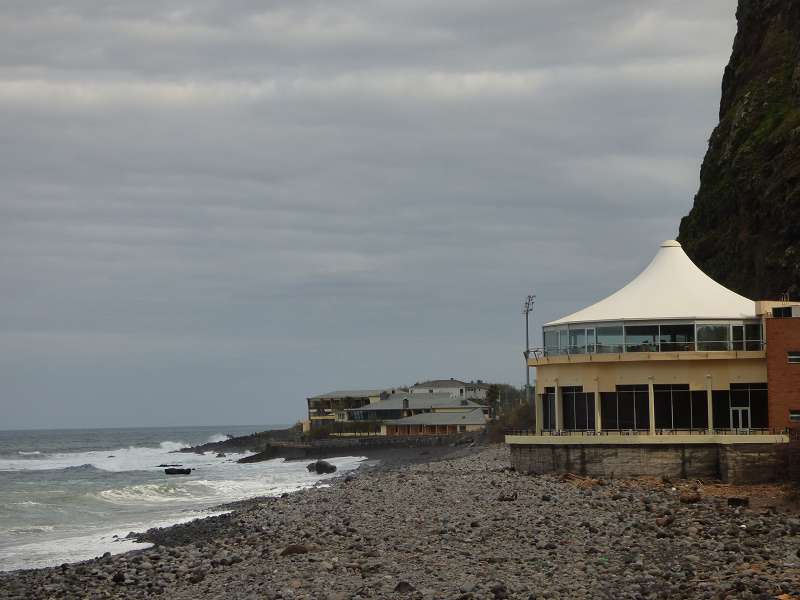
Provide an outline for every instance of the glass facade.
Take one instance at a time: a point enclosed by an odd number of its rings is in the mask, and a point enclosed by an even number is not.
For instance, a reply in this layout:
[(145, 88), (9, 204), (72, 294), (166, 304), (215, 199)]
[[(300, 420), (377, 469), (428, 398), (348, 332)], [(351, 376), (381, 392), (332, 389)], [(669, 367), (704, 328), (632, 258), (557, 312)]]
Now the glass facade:
[(763, 346), (761, 322), (721, 321), (717, 322), (609, 323), (575, 324), (547, 327), (543, 329), (544, 348), (546, 356), (574, 354), (641, 352), (732, 351), (748, 351), (761, 350)]

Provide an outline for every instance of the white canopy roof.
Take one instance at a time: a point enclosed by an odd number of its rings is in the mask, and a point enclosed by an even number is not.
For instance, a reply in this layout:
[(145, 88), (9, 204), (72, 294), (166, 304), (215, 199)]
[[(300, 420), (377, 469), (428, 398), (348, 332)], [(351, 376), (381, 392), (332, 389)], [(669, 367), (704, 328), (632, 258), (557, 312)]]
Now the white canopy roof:
[(755, 318), (755, 302), (744, 297), (724, 287), (706, 275), (691, 261), (677, 241), (669, 240), (662, 243), (659, 251), (647, 268), (623, 288), (604, 299), (580, 311), (546, 324), (551, 325), (585, 322), (634, 320), (699, 319), (736, 319)]

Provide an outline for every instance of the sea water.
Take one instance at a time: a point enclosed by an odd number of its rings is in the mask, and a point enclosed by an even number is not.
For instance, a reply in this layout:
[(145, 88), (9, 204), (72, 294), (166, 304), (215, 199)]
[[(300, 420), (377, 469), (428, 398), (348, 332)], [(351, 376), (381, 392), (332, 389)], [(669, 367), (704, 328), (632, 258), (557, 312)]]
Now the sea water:
[[(184, 447), (226, 439), (227, 435), (243, 435), (271, 428), (267, 426), (235, 427), (207, 427), (22, 431), (0, 431), (0, 571), (50, 566), (93, 558), (107, 551), (117, 553), (149, 546), (125, 538), (130, 531), (140, 532), (155, 526), (164, 526), (220, 513), (219, 504), (257, 496), (276, 495), (312, 486), (332, 475), (318, 475), (307, 470), (305, 461), (285, 461), (281, 459), (249, 464), (236, 463), (242, 454), (228, 453), (222, 458), (214, 452), (199, 454), (174, 452)], [(357, 468), (363, 457), (342, 457), (329, 460), (342, 472)], [(161, 464), (178, 464), (194, 469), (188, 476), (167, 476)]]

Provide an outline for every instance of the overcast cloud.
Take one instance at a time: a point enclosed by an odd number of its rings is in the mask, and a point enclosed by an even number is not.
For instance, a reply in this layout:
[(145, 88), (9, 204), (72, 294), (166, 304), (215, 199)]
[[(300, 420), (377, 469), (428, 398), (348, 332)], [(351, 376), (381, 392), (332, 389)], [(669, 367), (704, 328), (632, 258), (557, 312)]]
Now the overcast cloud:
[(534, 333), (538, 345), (541, 325), (614, 291), (647, 264), (662, 239), (673, 238), (697, 188), (700, 162), (717, 116), (721, 79), (735, 32), (735, 0), (538, 0), (378, 1), (126, 0), (4, 0), (0, 13), (0, 428), (293, 422), (303, 415), (304, 397), (333, 389), (410, 384), (434, 376), (523, 383), (521, 303), (528, 292), (537, 294)]

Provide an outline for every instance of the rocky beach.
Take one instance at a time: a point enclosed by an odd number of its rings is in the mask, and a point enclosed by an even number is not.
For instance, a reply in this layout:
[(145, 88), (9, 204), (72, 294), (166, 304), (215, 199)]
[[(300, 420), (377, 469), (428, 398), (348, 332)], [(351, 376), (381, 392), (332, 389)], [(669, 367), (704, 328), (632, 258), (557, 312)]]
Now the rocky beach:
[(0, 596), (7, 598), (214, 598), (247, 599), (451, 598), (455, 599), (532, 598), (778, 598), (786, 600), (800, 596), (800, 518), (763, 502), (731, 507), (723, 487), (701, 482), (605, 481), (569, 476), (527, 476), (510, 471), (507, 448), (495, 446), (439, 452), (424, 462), (413, 461), (366, 468), (301, 492), (237, 503), (229, 514), (145, 533), (153, 548), (54, 568), (0, 574)]

